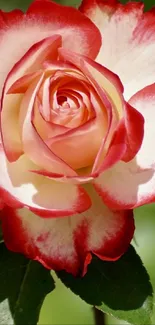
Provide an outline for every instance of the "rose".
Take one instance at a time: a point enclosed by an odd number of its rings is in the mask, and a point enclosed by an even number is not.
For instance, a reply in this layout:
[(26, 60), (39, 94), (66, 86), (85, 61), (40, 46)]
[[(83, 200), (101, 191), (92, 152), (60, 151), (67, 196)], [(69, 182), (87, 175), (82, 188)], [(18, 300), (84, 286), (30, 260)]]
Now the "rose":
[[(7, 247), (12, 250), (25, 253), (28, 257), (38, 260), (48, 268), (63, 269), (75, 274), (81, 270), (84, 274), (90, 261), (92, 252), (104, 260), (116, 260), (125, 252), (132, 238), (134, 229), (132, 211), (123, 211), (127, 207), (131, 208), (143, 202), (133, 196), (140, 181), (136, 187), (133, 179), (131, 186), (131, 198), (124, 202), (120, 197), (122, 190), (114, 181), (111, 187), (111, 178), (118, 178), (113, 173), (119, 165), (134, 168), (136, 174), (135, 160), (143, 139), (143, 116), (133, 107), (134, 101), (126, 102), (123, 96), (123, 86), (118, 76), (103, 66), (104, 58), (100, 33), (96, 26), (84, 15), (75, 9), (61, 6), (47, 0), (39, 0), (32, 3), (26, 14), (19, 11), (14, 11), (10, 13), (1, 13), (1, 70), (2, 74), (1, 83), (2, 89), (1, 112), (1, 170), (0, 174), (1, 194), (4, 205), (2, 220), (3, 233)], [(80, 9), (95, 18), (93, 10), (98, 13), (97, 2), (84, 1)], [(112, 15), (110, 10), (114, 11), (115, 7), (124, 8), (116, 4), (103, 6), (103, 13)], [(101, 63), (93, 61), (98, 54), (97, 60)], [(124, 177), (130, 182), (127, 173)], [(114, 199), (118, 192), (118, 200)], [(8, 58), (8, 49), (11, 54)], [(108, 206), (104, 205), (103, 200)]]

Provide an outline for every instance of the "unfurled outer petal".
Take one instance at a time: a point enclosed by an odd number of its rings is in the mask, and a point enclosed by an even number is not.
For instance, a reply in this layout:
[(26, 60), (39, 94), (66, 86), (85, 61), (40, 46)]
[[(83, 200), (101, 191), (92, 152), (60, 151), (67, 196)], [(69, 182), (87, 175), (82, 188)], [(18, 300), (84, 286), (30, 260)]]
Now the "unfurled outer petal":
[(46, 25), (46, 23), (52, 32), (60, 34), (63, 38), (63, 47), (88, 56), (94, 59), (98, 53), (101, 45), (101, 37), (98, 29), (86, 16), (82, 14), (76, 9), (72, 7), (64, 6), (58, 4), (52, 1), (48, 0), (47, 1), (41, 0), (37, 0), (32, 3), (27, 11), (26, 16), (28, 20), (34, 19), (37, 24)]
[(154, 82), (155, 78), (155, 56), (151, 53), (155, 53), (155, 10), (153, 9), (148, 12), (143, 13), (144, 4), (141, 2), (129, 2), (125, 4), (121, 4), (116, 0), (83, 0), (80, 10), (92, 20), (100, 30), (102, 37), (102, 46), (96, 60), (100, 63), (119, 75), (120, 78), (123, 83), (125, 91), (125, 99), (129, 99), (132, 95), (144, 87)]
[(153, 147), (153, 143), (155, 136), (154, 119), (155, 121), (155, 84), (154, 84), (147, 87), (140, 91), (136, 94), (130, 99), (129, 103), (137, 109), (143, 116), (145, 120), (144, 129), (144, 137), (141, 148), (134, 159), (127, 163), (123, 162), (118, 163), (108, 170), (102, 174), (99, 178), (94, 181), (96, 189), (103, 199), (104, 203), (108, 205), (110, 208), (119, 209), (132, 208), (155, 201), (155, 152)]
[(87, 269), (87, 265), (91, 260), (91, 252), (95, 254), (104, 260), (108, 260), (112, 261), (117, 259), (126, 251), (133, 236), (134, 226), (132, 211), (112, 212), (105, 206), (93, 190), (89, 188), (89, 194), (93, 201), (93, 206), (85, 213), (74, 215), (70, 217), (55, 219), (42, 219), (26, 209), (13, 210), (13, 209), (6, 207), (3, 211), (2, 224), (5, 243), (10, 250), (17, 252), (23, 253), (28, 257), (32, 259), (37, 260), (42, 263), (45, 267), (56, 270), (65, 270), (75, 275), (85, 273)]
[[(0, 31), (1, 35), (0, 42), (0, 69), (1, 73), (0, 80), (0, 90), (7, 75), (13, 66), (27, 51), (35, 43), (45, 38), (50, 37), (56, 34), (62, 36), (63, 40), (63, 47), (70, 49), (82, 54), (88, 55), (94, 59), (98, 53), (101, 45), (101, 38), (100, 33), (96, 26), (85, 16), (76, 9), (71, 7), (62, 6), (51, 1), (41, 1), (34, 1), (25, 14), (18, 10), (15, 10), (10, 13), (0, 12)], [(10, 54), (8, 60), (8, 53), (12, 53)]]
[(85, 190), (81, 187), (71, 184), (64, 184), (54, 181), (43, 176), (32, 173), (29, 170), (37, 169), (38, 167), (34, 164), (24, 155), (20, 157), (17, 161), (13, 163), (9, 163), (6, 158), (3, 150), (1, 147), (0, 154), (0, 192), (2, 199), (6, 204), (17, 208), (21, 207), (26, 206), (31, 210), (43, 217), (59, 217), (69, 215), (87, 210), (91, 206), (91, 201), (88, 195)]

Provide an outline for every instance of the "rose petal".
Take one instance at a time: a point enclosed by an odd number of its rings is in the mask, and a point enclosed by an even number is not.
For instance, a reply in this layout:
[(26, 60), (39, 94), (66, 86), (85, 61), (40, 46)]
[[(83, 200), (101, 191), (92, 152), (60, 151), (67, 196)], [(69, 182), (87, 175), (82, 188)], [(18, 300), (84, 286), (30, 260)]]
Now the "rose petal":
[(100, 30), (102, 37), (102, 46), (96, 60), (100, 63), (119, 75), (123, 84), (125, 89), (125, 93), (124, 95), (127, 101), (135, 92), (154, 82), (155, 78), (155, 56), (151, 54), (155, 52), (155, 10), (153, 9), (147, 12), (143, 13), (144, 4), (141, 2), (130, 2), (125, 4), (121, 4), (117, 1), (113, 0), (106, 1), (98, 0), (83, 0), (80, 10), (92, 20)]
[(59, 158), (52, 152), (41, 138), (35, 127), (33, 123), (34, 115), (33, 110), (36, 97), (39, 88), (41, 84), (44, 77), (44, 73), (38, 83), (31, 86), (25, 94), (23, 100), (21, 104), (20, 115), (20, 120), (22, 132), (22, 137), (23, 149), (25, 153), (29, 156), (31, 160), (39, 166), (48, 170), (58, 173), (62, 173), (72, 175), (76, 175), (76, 173), (63, 161)]
[[(10, 72), (6, 79), (3, 91), (1, 105), (1, 129), (3, 142), (6, 154), (9, 161), (13, 161), (17, 159), (21, 155), (22, 151), (22, 146), (19, 131), (18, 120), (19, 110), (20, 106), (19, 101), (21, 101), (22, 95), (13, 95), (7, 94), (7, 92), (14, 82), (24, 74), (29, 72), (29, 69), (32, 73), (36, 69), (40, 69), (41, 63), (47, 58), (55, 58), (57, 55), (57, 49), (59, 45), (60, 47), (61, 41), (61, 36), (54, 36), (44, 40), (34, 45), (24, 56), (21, 60), (17, 62)], [(39, 78), (39, 74), (35, 79)]]
[(143, 116), (145, 120), (144, 129), (144, 137), (141, 148), (134, 159), (127, 163), (123, 162), (118, 163), (110, 169), (105, 172), (97, 179), (94, 182), (97, 190), (103, 199), (104, 203), (108, 205), (110, 208), (119, 209), (123, 209), (132, 208), (155, 201), (155, 156), (154, 151), (152, 146), (152, 142), (155, 136), (154, 120), (155, 112), (155, 84), (152, 85), (147, 87), (140, 91), (132, 97), (129, 103), (137, 109)]
[(5, 203), (14, 207), (18, 207), (27, 206), (31, 210), (44, 217), (53, 217), (71, 215), (74, 213), (82, 212), (90, 207), (90, 200), (84, 189), (83, 189), (72, 184), (64, 184), (48, 179), (43, 176), (28, 172), (32, 169), (37, 169), (37, 166), (34, 164), (24, 155), (18, 159), (18, 161), (11, 163), (8, 162), (1, 147), (0, 157), (1, 161), (0, 170), (0, 180), (1, 196)]
[(95, 108), (101, 109), (97, 116), (79, 127), (66, 132), (67, 133), (59, 135), (46, 141), (47, 144), (55, 154), (65, 161), (70, 166), (75, 169), (86, 167), (92, 165), (100, 147), (103, 138), (104, 138), (106, 131), (106, 123), (105, 113), (102, 112), (101, 107), (103, 104), (99, 101), (94, 99), (96, 105)]
[(17, 9), (16, 9), (14, 10), (13, 10), (9, 12), (5, 12), (1, 10), (0, 11), (0, 29), (6, 29), (11, 26), (13, 27), (13, 25), (18, 23), (19, 21), (23, 19), (24, 14), (21, 10)]
[(42, 70), (40, 70), (36, 72), (32, 72), (28, 74), (27, 74), (20, 78), (15, 81), (11, 86), (7, 92), (7, 94), (10, 94), (25, 93), (30, 85), (40, 76), (41, 76), (42, 72)]
[[(119, 120), (123, 114), (125, 104), (122, 96), (123, 88), (121, 83), (118, 77), (110, 71), (86, 57), (77, 55), (66, 50), (59, 49), (60, 57), (72, 63), (80, 69), (86, 75), (90, 82), (96, 90), (101, 99), (102, 105), (104, 104), (105, 108), (104, 109), (107, 113), (107, 126), (104, 131), (106, 131), (98, 148), (98, 153), (95, 160), (92, 171), (93, 174), (100, 173), (101, 170), (105, 168), (104, 162), (103, 162), (106, 155), (113, 136), (114, 131), (118, 125)], [(119, 160), (121, 156), (124, 152), (124, 148), (120, 147), (121, 151), (120, 153), (115, 153), (115, 156), (113, 160), (114, 163), (116, 162), (116, 156)], [(113, 159), (110, 158), (111, 164)], [(101, 106), (99, 110), (101, 112)], [(96, 107), (96, 105), (93, 106)], [(99, 112), (96, 113), (99, 114)]]
[(87, 55), (94, 59), (98, 53), (101, 43), (100, 33), (94, 24), (86, 17), (79, 12), (79, 11), (72, 7), (64, 6), (58, 4), (51, 1), (38, 0), (40, 1), (34, 1), (30, 6), (27, 12), (27, 18), (30, 19), (36, 20), (37, 24), (45, 24), (45, 25), (49, 24), (50, 29), (55, 32), (60, 34), (63, 38), (63, 47), (74, 50), (75, 52)]
[(40, 136), (43, 140), (47, 140), (48, 138), (53, 137), (57, 135), (59, 135), (68, 131), (68, 128), (64, 127), (63, 126), (54, 124), (50, 122), (50, 123), (44, 120), (41, 114), (40, 113), (40, 109), (41, 111), (43, 110), (39, 108), (43, 105), (41, 105), (39, 99), (38, 101), (36, 97), (36, 99), (34, 105), (34, 114), (32, 123), (33, 123), (35, 128)]
[[(1, 33), (0, 44), (1, 49), (0, 54), (0, 69), (1, 73), (0, 82), (0, 90), (7, 75), (14, 64), (19, 61), (22, 56), (26, 53), (31, 46), (45, 38), (53, 36), (55, 34), (60, 34), (63, 38), (63, 46), (89, 56), (95, 58), (99, 50), (101, 43), (101, 37), (99, 31), (93, 23), (76, 9), (71, 7), (62, 6), (50, 1), (35, 1), (31, 5), (26, 14), (19, 14), (19, 11), (13, 11), (10, 15), (7, 13), (3, 13), (2, 24), (0, 21), (0, 29)], [(11, 54), (8, 61), (8, 53), (12, 53)], [(7, 24), (3, 22), (7, 19)]]
[[(141, 145), (143, 137), (143, 130), (144, 120), (140, 113), (126, 103), (123, 98), (123, 87), (120, 80), (117, 75), (116, 75), (107, 69), (88, 58), (83, 57), (62, 49), (60, 47), (59, 51), (61, 58), (69, 61), (82, 70), (82, 71), (87, 77), (96, 89), (103, 102), (105, 96), (104, 91), (111, 105), (107, 102), (105, 105), (107, 112), (109, 121), (109, 125), (107, 130), (107, 134), (103, 140), (103, 141), (93, 167), (93, 173), (98, 173), (105, 168), (103, 161), (103, 167), (100, 162), (104, 160), (107, 151), (110, 145), (114, 132), (118, 126), (118, 121), (123, 117), (125, 117), (124, 121), (126, 130), (126, 153), (124, 152), (124, 148), (120, 147), (120, 153), (115, 152), (115, 156), (112, 162), (116, 163), (116, 157), (120, 158), (123, 152), (125, 161), (130, 160), (135, 156)], [(138, 131), (137, 128), (137, 122), (138, 124)]]
[(20, 78), (26, 74), (34, 72), (38, 72), (42, 67), (43, 62), (47, 60), (56, 60), (58, 55), (58, 49), (61, 45), (62, 44), (62, 40), (60, 35), (56, 35), (49, 37), (42, 40), (41, 41), (36, 43), (31, 47), (29, 49), (24, 55), (13, 67), (9, 73), (6, 80), (5, 84), (6, 92), (8, 87), (12, 86), (13, 83)]
[(23, 96), (22, 94), (10, 94), (5, 96), (4, 100), (2, 96), (2, 102), (1, 123), (1, 133), (2, 141), (7, 158), (10, 162), (15, 160), (18, 159), (23, 152), (23, 149), (19, 131), (19, 127), (18, 120), (19, 116), (20, 106)]
[(45, 267), (56, 270), (65, 270), (75, 275), (82, 273), (86, 273), (87, 265), (91, 260), (90, 252), (94, 253), (104, 260), (116, 260), (126, 251), (133, 235), (134, 229), (134, 223), (132, 213), (127, 211), (115, 212), (110, 211), (107, 207), (103, 205), (99, 197), (91, 189), (89, 192), (94, 203), (91, 209), (84, 213), (70, 217), (55, 219), (43, 219), (38, 217), (26, 209), (22, 209), (15, 211), (7, 207), (3, 211), (2, 224), (5, 243), (10, 250), (17, 252), (23, 253), (28, 257), (32, 259), (37, 260), (42, 263)]
[[(68, 51), (62, 48), (59, 48), (58, 53), (59, 51), (59, 55), (62, 60), (68, 61), (76, 66), (86, 75), (90, 82), (92, 81), (92, 77), (90, 76), (93, 76), (93, 85), (96, 89), (96, 84), (103, 88), (116, 108), (118, 116), (122, 116), (123, 105), (122, 101), (122, 97), (123, 87), (120, 80), (117, 75), (116, 75), (104, 67), (92, 60), (87, 57), (82, 56), (75, 53), (71, 51)], [(95, 80), (95, 85), (94, 83)]]

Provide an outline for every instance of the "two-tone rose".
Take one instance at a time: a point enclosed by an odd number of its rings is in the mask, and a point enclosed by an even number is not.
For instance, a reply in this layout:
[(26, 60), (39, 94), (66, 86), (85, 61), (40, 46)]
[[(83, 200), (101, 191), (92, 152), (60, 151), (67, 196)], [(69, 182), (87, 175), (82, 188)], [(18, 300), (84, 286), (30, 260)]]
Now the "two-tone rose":
[[(69, 7), (64, 7), (48, 0), (38, 0), (33, 2), (25, 14), (18, 9), (8, 13), (0, 12), (0, 83), (2, 95), (1, 102), (1, 138), (0, 163), (0, 187), (1, 199), (4, 204), (2, 216), (2, 224), (5, 242), (9, 249), (26, 254), (30, 258), (38, 260), (47, 267), (59, 270), (63, 269), (74, 274), (85, 271), (93, 253), (105, 260), (116, 260), (125, 252), (133, 236), (134, 228), (132, 210), (127, 210), (155, 199), (153, 171), (154, 162), (150, 156), (148, 144), (152, 137), (151, 118), (154, 96), (154, 84), (138, 92), (142, 88), (153, 82), (155, 71), (155, 59), (149, 56), (155, 45), (155, 36), (153, 39), (153, 21), (154, 11), (144, 15), (141, 4), (131, 3), (124, 6), (115, 1), (98, 1), (84, 0), (79, 10)], [(148, 60), (152, 60), (153, 69), (151, 71)], [(145, 137), (144, 134), (144, 118), (145, 120)]]

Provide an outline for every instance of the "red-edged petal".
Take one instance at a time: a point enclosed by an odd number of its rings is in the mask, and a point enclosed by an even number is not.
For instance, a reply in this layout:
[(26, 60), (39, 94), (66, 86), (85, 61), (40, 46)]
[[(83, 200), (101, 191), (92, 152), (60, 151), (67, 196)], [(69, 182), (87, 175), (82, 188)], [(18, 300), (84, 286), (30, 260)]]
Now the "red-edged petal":
[(144, 119), (141, 113), (139, 112), (133, 107), (129, 104), (127, 102), (124, 108), (124, 112), (125, 116), (124, 116), (126, 131), (126, 144), (127, 148), (124, 157), (121, 159), (124, 161), (129, 161), (135, 157), (141, 146), (143, 140), (144, 132)]
[(99, 178), (94, 181), (96, 189), (103, 199), (104, 203), (108, 205), (110, 208), (119, 209), (123, 209), (132, 208), (155, 201), (155, 152), (153, 148), (152, 142), (155, 136), (154, 120), (155, 112), (155, 84), (154, 84), (147, 87), (140, 91), (136, 94), (130, 99), (129, 103), (137, 109), (143, 116), (145, 120), (144, 129), (144, 136), (143, 141), (141, 147), (139, 151), (134, 159), (127, 163), (123, 162), (119, 162), (110, 169), (103, 173)]
[(13, 10), (9, 12), (5, 12), (1, 10), (0, 11), (0, 28), (1, 30), (6, 29), (11, 26), (13, 27), (14, 24), (18, 24), (23, 18), (24, 17), (24, 13), (20, 10), (18, 9), (14, 9), (16, 10)]
[(36, 79), (40, 76), (41, 76), (42, 72), (42, 70), (40, 70), (36, 72), (32, 72), (28, 74), (26, 74), (13, 83), (9, 89), (8, 88), (7, 94), (10, 94), (25, 93), (30, 85), (31, 85), (31, 83), (35, 82)]
[(60, 35), (54, 35), (52, 36), (44, 39), (36, 43), (31, 47), (29, 49), (20, 60), (15, 63), (8, 75), (5, 84), (6, 90), (6, 92), (10, 85), (12, 85), (17, 80), (22, 77), (26, 74), (34, 72), (38, 72), (42, 67), (44, 62), (47, 60), (56, 60), (58, 56), (58, 49), (61, 45), (62, 43), (62, 39)]
[[(109, 14), (109, 9), (111, 14), (115, 9), (114, 5), (115, 6), (118, 5), (118, 0), (83, 0), (79, 8), (80, 11), (84, 13), (89, 15), (89, 14), (93, 13), (93, 10), (100, 9), (100, 5), (102, 9), (103, 5), (104, 7), (105, 12), (107, 11)], [(98, 6), (99, 8), (96, 7)]]
[(61, 48), (60, 47), (58, 51), (61, 59), (65, 61), (69, 61), (69, 63), (73, 64), (83, 72), (83, 73), (93, 85), (96, 89), (97, 90), (98, 90), (98, 86), (103, 88), (108, 96), (111, 102), (115, 105), (117, 113), (118, 116), (122, 116), (122, 107), (123, 105), (122, 100), (123, 86), (118, 76), (114, 74), (114, 73), (103, 66), (92, 60), (88, 57), (80, 55), (71, 51)]
[(86, 273), (87, 266), (91, 260), (91, 252), (95, 254), (104, 260), (108, 260), (113, 261), (117, 259), (126, 251), (133, 236), (134, 226), (132, 211), (111, 212), (105, 205), (92, 189), (89, 192), (93, 201), (93, 205), (91, 209), (84, 213), (65, 218), (43, 219), (35, 215), (31, 212), (25, 209), (21, 209), (16, 211), (8, 207), (3, 210), (2, 223), (4, 238), (6, 244), (9, 249), (13, 251), (23, 253), (28, 257), (32, 259), (37, 260), (42, 263), (45, 267), (56, 270), (65, 270), (75, 275), (82, 273)]
[[(93, 174), (97, 174), (104, 170), (105, 166), (108, 167), (108, 164), (116, 163), (116, 159), (120, 159), (125, 152), (124, 145), (121, 140), (122, 146), (117, 146), (114, 151), (114, 146), (110, 152), (110, 160), (108, 159), (104, 164), (104, 160), (108, 151), (111, 142), (113, 138), (113, 133), (118, 131), (119, 125), (118, 127), (119, 120), (123, 115), (125, 103), (122, 96), (123, 88), (118, 76), (117, 76), (107, 69), (88, 58), (78, 55), (75, 53), (67, 51), (68, 50), (59, 49), (60, 56), (61, 58), (70, 62), (79, 68), (84, 74), (95, 89), (107, 114), (107, 125), (103, 127), (105, 132), (102, 140), (98, 149), (98, 153), (96, 157), (92, 171)], [(119, 148), (121, 152), (116, 152)], [(100, 106), (100, 112), (102, 109)], [(122, 140), (125, 139), (123, 136)], [(99, 117), (99, 113), (97, 112), (97, 113)], [(112, 155), (114, 156), (112, 159)], [(119, 142), (120, 145), (120, 139)]]
[[(4, 203), (2, 199), (0, 197), (0, 210), (3, 209), (4, 205)], [(0, 217), (1, 219), (1, 215)]]
[(81, 54), (86, 55), (94, 59), (98, 53), (101, 45), (101, 39), (100, 34), (97, 28), (86, 16), (82, 14), (76, 9), (72, 7), (64, 6), (58, 4), (51, 1), (38, 0), (40, 1), (34, 1), (30, 6), (26, 14), (27, 19), (31, 19), (35, 20), (39, 24), (46, 24), (51, 28), (52, 32), (59, 33), (63, 38), (63, 47), (67, 48)]
[[(119, 77), (104, 67), (88, 58), (75, 55), (77, 54), (72, 53), (72, 55), (67, 51), (59, 48), (59, 52), (61, 56), (70, 62), (78, 66), (92, 83), (95, 88), (103, 101), (104, 103), (103, 89), (111, 105), (110, 108), (108, 101), (105, 105), (107, 112), (109, 116), (109, 127), (107, 132), (107, 136), (104, 138), (95, 162), (93, 168), (93, 173), (99, 173), (105, 169), (105, 165), (107, 169), (109, 163), (105, 160), (106, 152), (109, 147), (110, 157), (110, 164), (115, 163), (122, 158), (125, 161), (129, 161), (135, 156), (139, 149), (141, 145), (143, 138), (143, 133), (144, 120), (141, 114), (133, 107), (124, 101), (122, 93), (123, 93), (123, 87), (119, 78)], [(115, 147), (113, 146), (114, 142), (118, 144), (118, 132), (119, 128), (118, 121), (123, 115), (124, 119), (124, 122), (126, 137), (122, 137), (122, 141), (121, 142), (123, 146)], [(117, 141), (113, 141), (113, 135), (114, 131), (117, 132)], [(121, 150), (118, 153), (118, 147)], [(123, 138), (125, 142), (123, 145)], [(126, 150), (124, 149), (126, 144)], [(101, 161), (105, 161), (102, 164)], [(120, 139), (119, 142), (120, 145)]]
[[(0, 55), (0, 69), (1, 73), (0, 78), (0, 89), (1, 89), (8, 73), (12, 67), (27, 51), (35, 43), (45, 38), (53, 36), (55, 34), (60, 34), (63, 38), (63, 46), (89, 56), (95, 58), (99, 51), (101, 44), (101, 38), (100, 33), (96, 26), (84, 15), (74, 8), (70, 7), (62, 6), (50, 1), (34, 1), (29, 8), (26, 14), (22, 14), (21, 12), (16, 10), (9, 13), (2, 12), (0, 16), (0, 28), (1, 32), (0, 47), (1, 48)], [(12, 53), (9, 56), (9, 61), (8, 58), (8, 53)]]
[(9, 205), (13, 207), (19, 207), (27, 206), (31, 210), (43, 217), (56, 217), (70, 215), (74, 213), (79, 213), (89, 208), (91, 203), (89, 197), (83, 188), (76, 186), (72, 184), (66, 184), (54, 181), (43, 176), (28, 172), (32, 169), (37, 169), (37, 166), (34, 164), (25, 156), (20, 157), (17, 161), (13, 163), (9, 163), (6, 158), (2, 148), (1, 147), (0, 158), (1, 163), (0, 166), (0, 188), (1, 196), (5, 204)]
[[(92, 177), (96, 177), (95, 178), (104, 171), (110, 168), (116, 163), (122, 159), (127, 150), (126, 141), (126, 132), (124, 120), (123, 118), (118, 125), (118, 126), (114, 132), (113, 135), (111, 143), (110, 142), (109, 148), (106, 154), (103, 158), (103, 161), (99, 168), (95, 170), (95, 168), (92, 173)], [(101, 155), (100, 160), (102, 157)]]
[(143, 12), (144, 3), (140, 2), (129, 2), (125, 4), (121, 4), (117, 1), (109, 0), (111, 1), (97, 0), (83, 0), (80, 10), (92, 20), (99, 29), (102, 36), (102, 46), (96, 60), (100, 63), (119, 75), (124, 86), (125, 92), (125, 98), (128, 99), (135, 93), (144, 87), (154, 82), (155, 78), (155, 56), (151, 54), (155, 52), (155, 10), (151, 10), (148, 12)]
[[(3, 142), (6, 154), (9, 161), (13, 161), (19, 158), (22, 152), (22, 146), (19, 131), (19, 125), (18, 119), (21, 99), (23, 95), (17, 94), (6, 94), (14, 82), (21, 77), (30, 72), (34, 72), (38, 70), (42, 67), (42, 63), (47, 59), (57, 59), (58, 48), (61, 44), (61, 37), (56, 35), (52, 37), (44, 40), (43, 40), (38, 43), (33, 45), (29, 50), (15, 65), (9, 73), (5, 82), (2, 95), (1, 106), (1, 129)], [(38, 77), (36, 75), (36, 79), (39, 78), (39, 74)]]
[(87, 168), (85, 168), (83, 170), (83, 174), (85, 174), (88, 176), (83, 175), (77, 176), (67, 176), (63, 174), (60, 174), (49, 172), (45, 170), (29, 170), (32, 172), (37, 174), (42, 175), (49, 178), (54, 180), (57, 181), (68, 183), (77, 184), (83, 184), (88, 183), (94, 179), (93, 175), (90, 173), (90, 169), (89, 166), (87, 171)]

